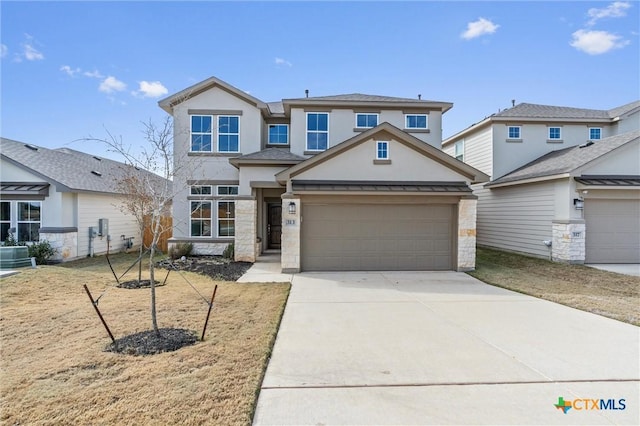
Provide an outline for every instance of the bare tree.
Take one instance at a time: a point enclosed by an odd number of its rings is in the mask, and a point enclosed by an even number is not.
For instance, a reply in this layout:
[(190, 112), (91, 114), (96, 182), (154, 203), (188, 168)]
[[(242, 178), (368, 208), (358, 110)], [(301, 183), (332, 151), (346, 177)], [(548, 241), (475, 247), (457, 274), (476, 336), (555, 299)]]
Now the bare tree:
[[(175, 172), (173, 160), (173, 127), (171, 117), (167, 117), (161, 124), (157, 125), (151, 121), (143, 123), (143, 131), (146, 144), (140, 152), (131, 152), (131, 146), (124, 143), (121, 137), (116, 136), (107, 130), (107, 138), (101, 138), (88, 137), (82, 140), (89, 141), (96, 141), (107, 145), (109, 151), (115, 152), (124, 158), (126, 166), (122, 168), (117, 184), (119, 190), (123, 195), (121, 209), (134, 217), (139, 227), (141, 238), (144, 234), (145, 229), (149, 229), (152, 239), (149, 245), (149, 267), (151, 302), (151, 311), (152, 325), (154, 332), (159, 333), (156, 308), (155, 267), (154, 260), (157, 250), (157, 245), (161, 236), (166, 230), (163, 224), (162, 217), (168, 212), (175, 194), (172, 180)], [(145, 248), (141, 241), (140, 252), (142, 258)], [(140, 261), (138, 279), (141, 279), (142, 265)]]

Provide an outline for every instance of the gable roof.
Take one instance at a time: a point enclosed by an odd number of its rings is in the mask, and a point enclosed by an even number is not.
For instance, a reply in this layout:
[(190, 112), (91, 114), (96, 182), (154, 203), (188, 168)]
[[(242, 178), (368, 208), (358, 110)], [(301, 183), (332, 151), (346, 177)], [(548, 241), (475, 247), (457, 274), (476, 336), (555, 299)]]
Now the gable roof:
[(218, 87), (239, 98), (263, 110), (267, 110), (267, 105), (262, 101), (235, 87), (213, 76), (205, 80), (189, 87), (181, 91), (159, 101), (158, 103), (160, 107), (168, 113), (172, 114), (173, 107), (189, 99), (215, 87)]
[(385, 139), (389, 137), (408, 146), (424, 156), (428, 157), (437, 162), (462, 175), (467, 176), (472, 183), (485, 182), (489, 180), (488, 176), (482, 172), (458, 160), (438, 149), (386, 122), (385, 122), (373, 128), (359, 134), (324, 151), (277, 174), (276, 179), (281, 183), (334, 157), (341, 154), (349, 149), (378, 135), (383, 134)]
[(533, 179), (559, 175), (570, 173), (575, 170), (601, 157), (622, 146), (632, 142), (640, 140), (640, 130), (636, 130), (630, 132), (606, 138), (594, 143), (594, 142), (550, 152), (515, 170), (485, 185), (485, 187), (490, 187), (513, 182), (530, 181)]
[(56, 149), (49, 149), (4, 138), (0, 138), (1, 158), (45, 180), (53, 183), (59, 192), (91, 192), (120, 194), (124, 193), (118, 184), (124, 178), (131, 175), (131, 171), (160, 184), (166, 183), (165, 179), (148, 171), (136, 169), (132, 166), (108, 159), (66, 148)]
[(602, 110), (557, 106), (523, 103), (489, 116), (484, 119), (453, 135), (443, 141), (442, 146), (448, 145), (465, 134), (489, 124), (492, 122), (500, 122), (518, 120), (543, 121), (570, 121), (578, 122), (587, 121), (603, 123), (610, 123), (635, 110), (640, 110), (640, 99), (624, 105), (607, 110)]

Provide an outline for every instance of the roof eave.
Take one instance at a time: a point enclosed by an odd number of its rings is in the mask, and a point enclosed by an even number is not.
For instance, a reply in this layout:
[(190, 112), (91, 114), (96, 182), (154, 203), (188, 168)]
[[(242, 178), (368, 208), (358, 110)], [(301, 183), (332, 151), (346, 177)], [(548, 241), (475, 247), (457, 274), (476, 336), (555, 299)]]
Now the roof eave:
[(305, 160), (278, 160), (256, 159), (249, 159), (231, 158), (229, 161), (233, 166), (239, 169), (241, 165), (242, 166), (287, 166), (289, 167), (297, 164)]
[(571, 173), (558, 173), (556, 174), (525, 178), (512, 180), (504, 182), (495, 182), (497, 181), (490, 182), (484, 185), (484, 188), (491, 188), (489, 189), (511, 186), (527, 184), (543, 182), (547, 181), (554, 180), (569, 178), (572, 176)]
[(443, 114), (453, 107), (453, 103), (445, 102), (420, 101), (412, 102), (405, 102), (401, 101), (397, 102), (389, 101), (370, 101), (326, 100), (301, 99), (283, 99), (282, 102), (285, 110), (285, 114), (289, 115), (292, 106), (334, 107), (332, 108), (340, 107), (347, 108), (345, 107), (381, 108), (385, 107), (391, 109), (397, 109), (399, 108), (414, 109), (439, 110)]

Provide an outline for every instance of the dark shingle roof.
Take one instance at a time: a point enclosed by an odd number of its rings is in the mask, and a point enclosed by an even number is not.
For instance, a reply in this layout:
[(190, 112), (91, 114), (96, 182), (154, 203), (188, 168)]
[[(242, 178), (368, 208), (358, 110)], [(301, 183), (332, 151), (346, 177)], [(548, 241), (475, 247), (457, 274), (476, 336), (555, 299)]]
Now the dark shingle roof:
[(4, 138), (0, 138), (0, 154), (9, 161), (22, 166), (44, 179), (54, 182), (60, 191), (82, 191), (109, 193), (123, 193), (118, 184), (124, 178), (131, 175), (132, 171), (161, 184), (167, 181), (159, 176), (144, 170), (137, 170), (132, 166), (108, 159), (66, 148), (58, 149), (49, 149)]
[(437, 101), (421, 100), (414, 98), (406, 98), (375, 95), (371, 95), (356, 93), (351, 94), (346, 94), (325, 96), (288, 99), (285, 101), (325, 101), (368, 102), (381, 102), (422, 103), (435, 102)]
[(640, 101), (636, 101), (625, 105), (608, 110), (600, 110), (568, 107), (545, 105), (522, 103), (494, 115), (493, 117), (510, 118), (537, 118), (560, 119), (602, 119), (606, 120), (618, 117), (636, 108), (640, 107)]
[(277, 101), (279, 102), (269, 102), (268, 101), (267, 106), (269, 110), (272, 114), (284, 114), (284, 107), (282, 103), (282, 102)]
[(244, 155), (235, 158), (241, 160), (274, 160), (295, 161), (297, 160), (302, 161), (306, 159), (305, 157), (299, 156), (290, 152), (287, 148), (266, 148), (266, 149), (256, 152)]
[(507, 174), (485, 185), (489, 187), (498, 184), (559, 174), (568, 173), (608, 153), (621, 146), (640, 138), (640, 130), (635, 130), (630, 132), (606, 138), (594, 143), (588, 143), (580, 146), (576, 146), (548, 153), (514, 171)]

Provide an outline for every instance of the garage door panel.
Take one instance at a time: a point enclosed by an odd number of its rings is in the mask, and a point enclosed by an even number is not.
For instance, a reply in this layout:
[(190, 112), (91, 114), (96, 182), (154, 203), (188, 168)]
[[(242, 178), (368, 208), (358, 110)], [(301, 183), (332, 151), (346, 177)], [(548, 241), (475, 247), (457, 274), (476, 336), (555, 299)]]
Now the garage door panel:
[(594, 199), (586, 201), (584, 210), (586, 226), (586, 263), (640, 263), (640, 200), (604, 200)]
[(302, 270), (448, 270), (452, 269), (453, 249), (453, 235), (452, 225), (454, 205), (449, 205), (325, 204), (303, 203), (302, 238)]

